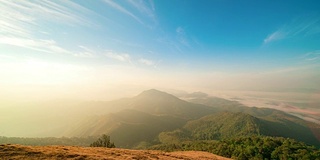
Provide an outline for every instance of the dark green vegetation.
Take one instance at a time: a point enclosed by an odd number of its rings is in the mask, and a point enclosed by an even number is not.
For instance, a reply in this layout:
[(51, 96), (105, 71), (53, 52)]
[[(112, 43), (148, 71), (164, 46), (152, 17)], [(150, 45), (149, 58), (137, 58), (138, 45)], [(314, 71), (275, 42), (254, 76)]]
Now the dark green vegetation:
[[(282, 137), (291, 138), (313, 145), (320, 147), (320, 125), (302, 119), (297, 117), (278, 110), (268, 108), (264, 108), (250, 107), (244, 106), (236, 102), (230, 101), (222, 99), (213, 97), (209, 97), (204, 99), (194, 99), (190, 101), (199, 103), (216, 108), (219, 108), (219, 110), (224, 111), (236, 113), (239, 112), (248, 114), (255, 117), (259, 119), (259, 121), (256, 121), (258, 126), (260, 127), (260, 134), (263, 135)], [(218, 104), (215, 103), (218, 102)], [(228, 121), (225, 122), (228, 123)]]
[(195, 120), (188, 121), (182, 128), (169, 132), (162, 132), (159, 136), (159, 141), (163, 143), (178, 142), (189, 140), (218, 140), (228, 138), (243, 136), (258, 135), (263, 134), (263, 122), (259, 119), (248, 114), (242, 113), (221, 112), (214, 114), (202, 117), (202, 118)]
[[(286, 121), (282, 122), (280, 118), (274, 120), (279, 120), (280, 122), (273, 121), (255, 117), (249, 114), (238, 112), (226, 112), (226, 111), (202, 117), (200, 119), (188, 121), (183, 127), (177, 130), (169, 132), (164, 132), (159, 135), (160, 142), (174, 141), (193, 140), (218, 140), (242, 136), (260, 135), (273, 136), (278, 136), (291, 138), (303, 141), (309, 144), (319, 146), (319, 142), (308, 127), (308, 126), (299, 125), (291, 121)], [(298, 137), (300, 136), (307, 136), (305, 137)]]
[[(259, 146), (268, 139), (276, 144), (269, 149), (262, 151), (268, 154), (276, 154), (275, 150), (283, 145), (285, 139), (269, 137), (265, 139), (263, 136), (281, 137), (294, 139), (305, 143), (292, 141), (293, 145), (301, 144), (300, 150), (292, 152), (292, 154), (299, 154), (303, 151), (311, 154), (315, 151), (307, 145), (313, 145), (319, 147), (320, 143), (317, 137), (320, 137), (320, 126), (316, 124), (274, 109), (251, 107), (247, 107), (242, 105), (237, 102), (214, 97), (209, 97), (205, 94), (201, 93), (191, 94), (186, 97), (190, 102), (178, 98), (167, 93), (155, 90), (147, 90), (135, 97), (108, 102), (97, 102), (87, 111), (88, 115), (64, 132), (66, 136), (86, 137), (91, 136), (96, 137), (106, 134), (110, 136), (117, 147), (127, 148), (146, 149), (150, 147), (162, 149), (162, 146), (185, 150), (205, 150), (225, 156), (231, 156), (240, 158), (244, 156), (233, 152), (226, 155), (215, 150), (218, 147), (235, 147), (235, 145), (227, 146), (233, 141), (238, 141), (234, 138), (247, 136), (256, 137), (254, 142), (242, 144), (232, 149), (239, 150), (246, 156), (250, 155), (259, 156), (254, 149), (250, 148), (256, 146), (259, 141)], [(84, 145), (87, 146), (97, 139), (94, 139)], [(254, 150), (252, 154), (246, 153), (250, 150)], [(245, 137), (239, 141), (247, 141)], [(287, 151), (291, 154), (292, 147)], [(196, 146), (201, 146), (206, 149), (202, 149)], [(14, 142), (1, 142), (4, 143), (16, 143)], [(95, 103), (88, 103), (89, 106)], [(188, 145), (192, 147), (184, 148)]]
[(90, 147), (102, 147), (111, 148), (115, 148), (115, 144), (112, 142), (111, 142), (110, 138), (111, 137), (105, 134), (103, 134), (99, 139), (90, 144)]
[(189, 121), (183, 128), (188, 131), (191, 135), (192, 139), (201, 140), (209, 140), (229, 138), (241, 136), (257, 135), (261, 134), (261, 120), (250, 115), (242, 113), (221, 112), (221, 113), (214, 114), (203, 117), (197, 120)]
[(169, 143), (153, 146), (149, 149), (154, 149), (167, 151), (171, 151), (184, 150), (182, 151), (193, 150), (206, 151), (226, 157), (243, 160), (252, 159), (277, 159), (284, 160), (295, 159), (318, 160), (320, 159), (320, 150), (312, 146), (309, 146), (302, 142), (299, 142), (292, 139), (279, 137), (256, 136), (246, 137), (230, 138), (225, 140), (217, 141), (187, 141), (179, 143)]

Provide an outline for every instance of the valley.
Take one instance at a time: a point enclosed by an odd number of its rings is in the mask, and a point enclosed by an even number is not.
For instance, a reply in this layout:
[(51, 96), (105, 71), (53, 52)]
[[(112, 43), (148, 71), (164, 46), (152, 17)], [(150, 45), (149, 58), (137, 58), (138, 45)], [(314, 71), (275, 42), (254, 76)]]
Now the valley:
[(126, 0), (0, 0), (0, 160), (21, 159), (68, 159), (72, 160), (95, 159), (179, 159), (196, 160), (200, 159), (279, 160), (320, 160), (320, 0), (283, 0), (279, 1), (257, 0)]
[[(103, 134), (109, 135), (118, 148), (137, 149), (142, 150), (187, 151), (197, 150), (210, 152), (231, 158), (239, 157), (240, 155), (236, 153), (231, 153), (227, 154), (211, 148), (214, 147), (221, 148), (221, 143), (226, 140), (232, 140), (239, 137), (241, 143), (247, 143), (249, 137), (256, 137), (253, 143), (248, 146), (256, 145), (256, 141), (265, 141), (265, 137), (270, 137), (268, 141), (274, 141), (275, 145), (271, 145), (268, 154), (259, 156), (266, 156), (270, 158), (271, 154), (276, 152), (277, 148), (285, 147), (286, 139), (277, 139), (277, 137), (291, 138), (290, 142), (307, 150), (311, 157), (320, 154), (320, 152), (310, 146), (320, 147), (320, 125), (300, 118), (282, 111), (270, 108), (248, 107), (238, 102), (216, 97), (213, 97), (203, 94), (199, 98), (199, 93), (195, 94), (189, 96), (187, 101), (176, 97), (170, 94), (159, 90), (151, 89), (143, 92), (134, 97), (105, 102), (96, 102), (82, 103), (80, 108), (73, 107), (74, 111), (70, 110), (65, 116), (74, 117), (78, 117), (78, 121), (74, 123), (69, 122), (71, 127), (65, 129), (59, 134), (66, 137), (64, 140), (60, 138), (20, 138), (0, 137), (0, 143), (5, 144), (10, 143), (39, 146), (40, 145), (88, 146), (95, 139)], [(300, 150), (293, 149), (295, 154), (300, 154)], [(248, 158), (258, 156), (250, 154)], [(42, 144), (38, 142), (47, 142)], [(62, 119), (66, 117), (61, 116)]]

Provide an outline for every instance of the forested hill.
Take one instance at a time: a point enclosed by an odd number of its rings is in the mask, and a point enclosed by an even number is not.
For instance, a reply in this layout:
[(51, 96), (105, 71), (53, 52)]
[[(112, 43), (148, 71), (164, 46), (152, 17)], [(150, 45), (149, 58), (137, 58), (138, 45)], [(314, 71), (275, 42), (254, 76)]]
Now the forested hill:
[[(290, 138), (296, 140), (289, 143), (300, 146), (301, 150), (297, 149), (291, 154), (299, 154), (302, 152), (310, 153), (317, 152), (317, 149), (308, 145), (320, 146), (320, 142), (317, 138), (320, 126), (302, 119), (278, 110), (265, 108), (250, 107), (244, 106), (236, 102), (209, 96), (194, 99), (187, 97), (191, 102), (186, 101), (164, 92), (152, 89), (143, 92), (135, 97), (123, 99), (115, 101), (101, 103), (97, 106), (88, 106), (87, 108), (91, 107), (90, 112), (75, 124), (63, 133), (71, 137), (97, 137), (103, 134), (109, 135), (117, 147), (141, 149), (153, 148), (164, 149), (169, 148), (185, 150), (187, 145), (192, 147), (189, 149), (204, 150), (224, 155), (225, 153), (215, 150), (214, 148), (228, 147), (223, 149), (237, 150), (242, 147), (253, 147), (258, 144), (263, 146), (264, 142), (271, 141), (273, 145), (271, 150), (267, 150), (262, 148), (261, 152), (275, 153), (283, 145), (287, 144), (285, 139)], [(32, 139), (1, 137), (6, 141), (0, 143), (11, 143), (28, 144)], [(68, 144), (83, 145), (89, 145), (92, 141), (88, 143), (85, 138), (71, 138), (65, 140)], [(46, 139), (39, 139), (35, 138), (37, 145), (49, 145), (43, 141), (52, 140), (52, 144), (56, 144), (60, 145), (61, 139), (50, 138)], [(228, 156), (242, 156), (241, 154), (231, 152)], [(256, 139), (247, 140), (247, 136), (259, 137)], [(239, 137), (245, 137), (239, 141), (243, 146), (237, 146)], [(283, 139), (274, 139), (271, 137), (283, 137)], [(259, 152), (254, 147), (255, 155)], [(89, 114), (99, 112), (100, 110), (101, 114)], [(265, 140), (264, 136), (271, 136)], [(248, 152), (244, 148), (241, 152)]]
[[(105, 107), (99, 105), (98, 109), (92, 106), (92, 110), (101, 110), (101, 113), (105, 113), (116, 108), (119, 110), (111, 113), (96, 115), (85, 117), (66, 132), (67, 136), (79, 136), (83, 137), (90, 136), (98, 136), (102, 134), (107, 134), (111, 136), (119, 147), (124, 147), (128, 148), (152, 145), (164, 139), (179, 140), (183, 139), (196, 140), (219, 140), (225, 138), (232, 138), (237, 136), (250, 135), (258, 135), (275, 136), (295, 139), (304, 142), (308, 144), (320, 146), (320, 142), (317, 139), (319, 125), (312, 123), (278, 110), (266, 108), (247, 107), (242, 105), (237, 102), (215, 97), (211, 97), (207, 96), (199, 98), (187, 97), (190, 102), (178, 98), (170, 94), (154, 89), (143, 91), (143, 92), (134, 97), (110, 102), (105, 102)], [(178, 138), (172, 138), (179, 134)]]
[(168, 151), (172, 151), (181, 150), (185, 151), (192, 150), (198, 150), (210, 152), (218, 155), (235, 159), (241, 159), (245, 160), (250, 159), (278, 159), (282, 160), (295, 159), (316, 160), (320, 160), (320, 149), (313, 146), (310, 146), (292, 139), (280, 137), (254, 136), (246, 137), (229, 138), (224, 140), (218, 141), (186, 141), (178, 143), (169, 143), (157, 145), (150, 147), (150, 149), (154, 149)]

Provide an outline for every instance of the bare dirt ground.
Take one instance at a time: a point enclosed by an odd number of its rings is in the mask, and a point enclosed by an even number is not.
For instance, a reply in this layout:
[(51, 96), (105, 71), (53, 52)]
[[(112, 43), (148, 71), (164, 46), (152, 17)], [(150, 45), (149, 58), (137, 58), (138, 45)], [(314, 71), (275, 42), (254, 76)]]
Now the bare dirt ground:
[(0, 160), (27, 159), (52, 159), (50, 160), (62, 159), (85, 160), (88, 159), (111, 160), (128, 159), (146, 160), (151, 159), (156, 160), (160, 159), (169, 160), (174, 160), (178, 159), (191, 160), (195, 159), (198, 160), (229, 160), (229, 159), (206, 152), (196, 151), (186, 151), (172, 152), (168, 152), (149, 150), (134, 150), (114, 148), (111, 149), (109, 148), (77, 147), (73, 146), (28, 146), (8, 144), (0, 145)]

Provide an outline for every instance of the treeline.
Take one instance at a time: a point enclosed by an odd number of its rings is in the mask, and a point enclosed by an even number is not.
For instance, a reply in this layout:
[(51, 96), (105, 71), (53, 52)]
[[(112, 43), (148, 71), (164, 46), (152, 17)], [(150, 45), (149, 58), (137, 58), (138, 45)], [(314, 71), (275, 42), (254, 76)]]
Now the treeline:
[(172, 143), (162, 144), (150, 147), (150, 149), (162, 150), (167, 151), (174, 151), (181, 150), (186, 151), (190, 150), (205, 151), (209, 152), (226, 157), (242, 160), (253, 159), (281, 159), (279, 160), (297, 159), (320, 160), (320, 150), (313, 146), (306, 145), (305, 143), (296, 141), (292, 139), (278, 137), (256, 136), (250, 137), (242, 137), (227, 139), (219, 141), (193, 141), (177, 143)]
[(90, 146), (90, 144), (98, 138), (97, 136), (81, 137), (82, 138), (76, 137), (70, 137), (72, 138), (65, 137), (57, 138), (53, 137), (37, 138), (33, 138), (13, 137), (8, 137), (0, 136), (0, 144), (18, 144), (25, 145), (38, 146), (53, 145), (57, 145), (76, 146)]

